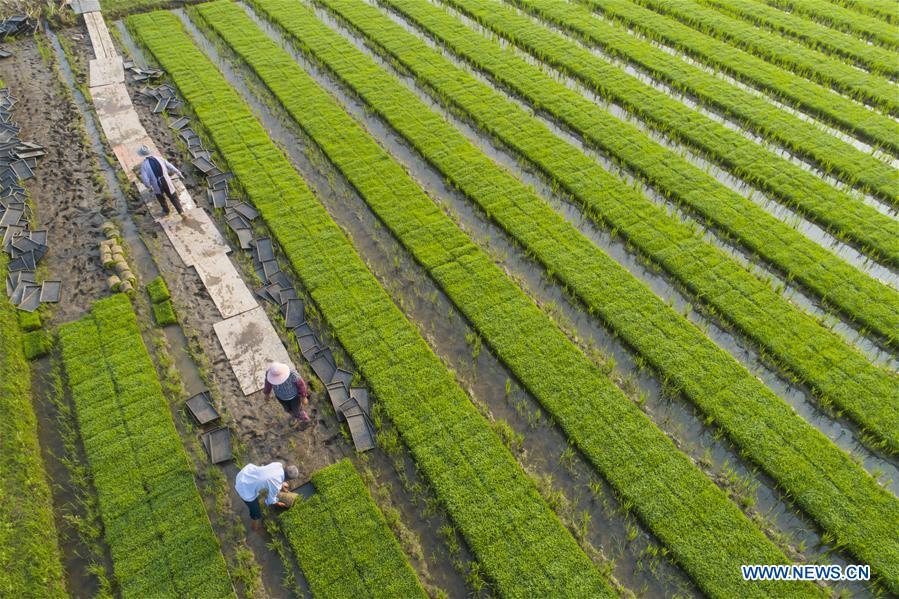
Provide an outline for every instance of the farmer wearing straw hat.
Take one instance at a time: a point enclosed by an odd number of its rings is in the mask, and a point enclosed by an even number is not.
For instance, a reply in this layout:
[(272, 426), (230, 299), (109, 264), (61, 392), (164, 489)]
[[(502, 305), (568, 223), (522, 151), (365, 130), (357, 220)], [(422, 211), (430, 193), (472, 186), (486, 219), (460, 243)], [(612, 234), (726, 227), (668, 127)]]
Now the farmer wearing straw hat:
[(140, 167), (140, 177), (144, 184), (153, 191), (163, 210), (164, 215), (169, 215), (171, 211), (166, 202), (167, 196), (179, 215), (183, 215), (183, 209), (177, 195), (174, 184), (170, 177), (171, 173), (182, 177), (181, 172), (173, 165), (165, 159), (160, 157), (151, 155), (148, 146), (142, 144), (137, 153), (145, 157)]
[(275, 462), (261, 467), (251, 463), (245, 466), (240, 470), (235, 479), (235, 489), (249, 509), (253, 531), (259, 529), (259, 521), (262, 517), (262, 513), (259, 503), (259, 499), (262, 493), (266, 493), (265, 505), (274, 506), (287, 509), (292, 506), (296, 496), (289, 492), (289, 486), (285, 479), (296, 479), (299, 475), (298, 467), (291, 465), (285, 466), (279, 462)]
[(287, 412), (295, 416), (291, 423), (292, 428), (297, 426), (300, 421), (309, 423), (310, 419), (305, 409), (308, 404), (308, 389), (306, 383), (297, 371), (282, 363), (273, 362), (266, 372), (265, 382), (263, 390), (264, 396), (267, 400), (273, 390), (276, 399)]

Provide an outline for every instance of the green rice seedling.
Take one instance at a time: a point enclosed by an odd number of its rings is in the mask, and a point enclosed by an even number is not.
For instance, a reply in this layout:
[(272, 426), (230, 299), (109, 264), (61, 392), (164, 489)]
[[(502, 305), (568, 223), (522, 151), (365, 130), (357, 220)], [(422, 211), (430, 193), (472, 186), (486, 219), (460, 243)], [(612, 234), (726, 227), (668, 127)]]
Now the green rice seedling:
[[(802, 77), (819, 82), (849, 96), (877, 107), (893, 115), (899, 114), (899, 99), (891, 82), (876, 72), (886, 70), (886, 74), (893, 76), (897, 73), (895, 60), (890, 60), (885, 53), (877, 53), (876, 49), (869, 50), (868, 54), (876, 53), (883, 62), (870, 55), (868, 61), (880, 67), (869, 72), (856, 68), (837, 57), (829, 56), (785, 39), (781, 35), (765, 31), (752, 24), (742, 22), (691, 0), (636, 0), (636, 3), (668, 17), (670, 21), (679, 21), (709, 36), (724, 41), (730, 46), (740, 48), (772, 64), (780, 66)], [(608, 0), (591, 0), (602, 6)], [(834, 36), (826, 36), (829, 41)]]
[(84, 447), (97, 496), (106, 541), (112, 557), (113, 568), (123, 597), (200, 597), (223, 598), (236, 596), (216, 537), (213, 532), (155, 368), (144, 342), (128, 296), (119, 294), (95, 303), (88, 317), (60, 326), (60, 347)]
[(817, 22), (837, 30), (850, 33), (868, 40), (875, 44), (894, 49), (899, 48), (899, 29), (876, 17), (860, 13), (835, 3), (831, 3), (826, 0), (765, 0), (767, 4), (792, 13), (805, 16)]
[(164, 327), (178, 322), (176, 314), (171, 300), (167, 299), (159, 303), (152, 304), (152, 312), (157, 326)]
[[(817, 515), (821, 522), (830, 521), (840, 509), (834, 510), (834, 501), (848, 507), (857, 503), (845, 498), (844, 493), (859, 492), (870, 514), (857, 513), (843, 529), (844, 534), (856, 536), (858, 551), (873, 555), (875, 543), (866, 542), (868, 526), (885, 535), (896, 515), (896, 504), (876, 482), (815, 429), (793, 414), (788, 406), (690, 326), (672, 326), (663, 333), (649, 334), (647, 317), (624, 318), (642, 333), (628, 336), (629, 340), (644, 336), (643, 353), (672, 360), (665, 371), (672, 374), (672, 382), (710, 412), (710, 420), (726, 420), (731, 436), (744, 446), (752, 446), (755, 460), (781, 481), (791, 480), (804, 501), (803, 507)], [(364, 136), (354, 135), (346, 117), (333, 108), (331, 99), (293, 65), (291, 58), (260, 33), (256, 34), (248, 20), (232, 5), (217, 2), (198, 9), (204, 20), (223, 37), (269, 86), (296, 120), (324, 149), (398, 238), (427, 266), (432, 261), (448, 271), (450, 262), (430, 247), (405, 232), (401, 219), (425, 210), (425, 200), (400, 187), (401, 175), (384, 177), (395, 184), (391, 191), (374, 192), (376, 183), (365, 177), (365, 160), (348, 158), (355, 155), (332, 138), (337, 137), (358, 152), (368, 147)], [(497, 170), (488, 171), (484, 160), (454, 139), (451, 132), (423, 110), (411, 113), (419, 104), (408, 96), (397, 95), (382, 73), (338, 41), (311, 13), (292, 3), (268, 0), (257, 4), (298, 39), (303, 46), (358, 90), (368, 90), (362, 82), (369, 82), (373, 91), (365, 93), (365, 100), (419, 148), (429, 147), (440, 154), (440, 159), (428, 158), (434, 163), (446, 165), (458, 155), (459, 168), (472, 168), (479, 180), (489, 182)], [(514, 349), (522, 338), (535, 340), (557, 366), (568, 345), (554, 344), (547, 333), (537, 327), (523, 303), (506, 312), (528, 329), (504, 330), (509, 318), (485, 319), (485, 301), (474, 301), (459, 292), (460, 281), (469, 280), (478, 297), (490, 297), (485, 290), (493, 286), (475, 265), (476, 252), (458, 252), (470, 258), (466, 275), (449, 279), (442, 271), (434, 276), (457, 305), (480, 330), (482, 335), (539, 400), (555, 412), (571, 410), (570, 406), (553, 401), (564, 384), (532, 365), (532, 357)], [(452, 72), (403, 30), (374, 9), (361, 3), (335, 0), (325, 3), (354, 25), (377, 37), (378, 44), (389, 38), (393, 47), (409, 49), (409, 54), (401, 54), (408, 65), (418, 56), (442, 73)], [(508, 186), (489, 196), (504, 200), (515, 197), (509, 206), (525, 205), (527, 217), (513, 229), (520, 240), (530, 234), (552, 248), (572, 246), (537, 226), (544, 220), (552, 222), (551, 212), (540, 212), (537, 203)], [(591, 452), (585, 436), (596, 435), (596, 430), (585, 431), (582, 423), (609, 409), (586, 402), (590, 406), (578, 420), (561, 420), (564, 430), (599, 468), (620, 487), (626, 481), (618, 479), (607, 459), (611, 439), (596, 443), (597, 453)], [(821, 454), (833, 460), (833, 467), (854, 481), (838, 492), (828, 491), (828, 500), (820, 495), (832, 482), (815, 480)], [(614, 279), (603, 303), (616, 304), (616, 316), (607, 319), (614, 325), (630, 306), (644, 303), (633, 295), (621, 295), (627, 279)], [(540, 255), (560, 262), (569, 254), (573, 254), (571, 272), (588, 272), (593, 280), (606, 280), (609, 268), (583, 268), (588, 250), (568, 250), (555, 256), (544, 250)], [(459, 236), (435, 217), (426, 218), (444, 245)], [(640, 314), (666, 314), (679, 323), (681, 318), (656, 298), (658, 307), (648, 308)], [(714, 354), (693, 360), (679, 356), (687, 348), (707, 348)], [(692, 331), (679, 350), (664, 344), (664, 340), (681, 336), (673, 331)], [(705, 376), (697, 369), (712, 364), (723, 369)], [(442, 149), (440, 138), (452, 139), (453, 153)], [(402, 210), (390, 208), (389, 198), (402, 198)], [(689, 364), (696, 368), (689, 376), (675, 375)], [(414, 128), (436, 133), (434, 137), (408, 132)], [(763, 442), (760, 433), (780, 431)], [(800, 463), (808, 475), (794, 477)], [(488, 193), (471, 191), (469, 197), (488, 197)], [(803, 450), (793, 444), (798, 437), (807, 445)], [(584, 389), (585, 396), (591, 396), (584, 382), (573, 386)], [(389, 168), (387, 160), (379, 160), (379, 170)], [(733, 388), (722, 389), (721, 380), (728, 380)], [(513, 218), (502, 216), (501, 209), (493, 208), (497, 218)], [(707, 387), (702, 391), (696, 382), (704, 379)], [(735, 402), (743, 405), (738, 414), (734, 408)], [(450, 173), (451, 166), (443, 166), (440, 171)], [(499, 313), (497, 307), (488, 313)]]
[[(706, 5), (777, 34), (785, 34), (797, 42), (813, 50), (821, 51), (853, 62), (857, 65), (878, 74), (893, 78), (899, 77), (899, 65), (890, 51), (878, 46), (868, 44), (857, 36), (845, 34), (823, 28), (803, 18), (760, 3), (748, 2), (744, 0), (701, 0), (701, 4)], [(741, 33), (745, 32), (744, 25), (728, 20), (720, 31), (725, 32), (730, 29), (738, 29)]]
[[(618, 224), (632, 242), (704, 302), (704, 310), (718, 313), (773, 356), (782, 368), (808, 381), (819, 396), (831, 398), (856, 421), (882, 436), (896, 450), (899, 446), (899, 386), (895, 376), (875, 366), (854, 348), (778, 295), (725, 254), (695, 236), (646, 199), (632, 193), (614, 177), (519, 108), (450, 63), (376, 10), (349, 2), (323, 2), (413, 72), (432, 89), (438, 89), (482, 126), (500, 134), (508, 145), (529, 156), (548, 173), (563, 180), (583, 205), (595, 207), (609, 223)], [(616, 329), (615, 323), (633, 304), (633, 293), (622, 294), (622, 287), (635, 287), (631, 277), (617, 277), (615, 282), (592, 274), (611, 270), (600, 265), (599, 253), (585, 237), (574, 235), (558, 216), (540, 216), (546, 226), (535, 227), (535, 199), (514, 188), (514, 178), (504, 172), (500, 194), (490, 188), (498, 186), (469, 166), (474, 160), (483, 164), (479, 170), (496, 167), (472, 148), (467, 152), (426, 150), (451, 132), (427, 138), (421, 127), (413, 128), (396, 116), (387, 119), (444, 173), (453, 167), (458, 184), (467, 183), (466, 194), (488, 210), (509, 234), (541, 257), (543, 264), (571, 288), (579, 288), (579, 298)], [(599, 121), (587, 117), (595, 108), (561, 84), (462, 25), (449, 14), (432, 5), (404, 0), (384, 0), (388, 5), (425, 27), (447, 45), (490, 73), (532, 95), (546, 109), (559, 103), (584, 132), (598, 129)], [(840, 277), (808, 262), (794, 271), (806, 270), (830, 299), (849, 287), (844, 281), (855, 280), (844, 301), (857, 303), (880, 323), (876, 330), (889, 338), (899, 327), (899, 293), (843, 263), (834, 266)], [(478, 15), (515, 18), (495, 2), (482, 2)], [(753, 219), (740, 217), (753, 236), (760, 231)], [(647, 314), (669, 314), (655, 299)], [(403, 106), (395, 100), (380, 104), (382, 114), (390, 107), (397, 111)], [(782, 253), (806, 261), (808, 255), (784, 248)], [(652, 325), (639, 319), (630, 323), (642, 332)], [(683, 388), (696, 382), (678, 376), (677, 386)], [(586, 254), (594, 254), (591, 267), (583, 268)], [(633, 333), (621, 335), (630, 344), (637, 342)], [(605, 139), (624, 140), (610, 130)], [(455, 140), (445, 147), (459, 148), (463, 140)], [(414, 95), (406, 93), (402, 102), (415, 102)], [(441, 126), (441, 119), (430, 118), (431, 126)], [(646, 158), (653, 161), (651, 148), (645, 148)], [(655, 164), (671, 171), (661, 158)], [(505, 197), (516, 197), (515, 203), (502, 202)], [(476, 0), (466, 0), (467, 7), (475, 6)], [(515, 209), (526, 201), (529, 209)], [(835, 355), (842, 356), (833, 368)], [(606, 291), (596, 289), (607, 282)]]
[(16, 315), (18, 319), (19, 326), (24, 332), (33, 331), (41, 327), (41, 319), (39, 311), (29, 312), (17, 310)]
[(30, 361), (48, 354), (52, 346), (51, 339), (45, 330), (36, 330), (24, 334), (22, 338), (25, 357)]
[[(511, 0), (520, 8), (576, 35), (589, 44), (598, 46), (610, 55), (626, 60), (737, 122), (757, 134), (810, 161), (826, 171), (831, 171), (845, 182), (865, 188), (888, 202), (899, 202), (899, 181), (891, 167), (875, 157), (836, 137), (822, 134), (817, 126), (773, 105), (764, 99), (730, 84), (710, 73), (627, 33), (620, 28), (594, 17), (587, 6), (556, 0)], [(826, 213), (856, 210), (858, 201), (840, 192), (813, 175), (720, 125), (677, 106), (675, 102), (656, 97), (647, 105), (627, 101), (626, 105), (656, 129), (663, 129), (748, 182), (767, 191), (839, 233), (843, 228), (829, 225), (834, 222)], [(810, 201), (803, 196), (823, 195)], [(635, 184), (642, 188), (643, 182), (637, 178)], [(658, 105), (671, 110), (657, 110)], [(549, 60), (563, 66), (558, 59)]]
[(345, 459), (314, 474), (311, 480), (317, 492), (307, 499), (300, 498), (292, 507), (280, 516), (281, 526), (315, 597), (341, 599), (349, 597), (393, 598), (398, 597), (424, 599), (427, 595), (380, 510), (350, 461)]
[[(62, 599), (67, 596), (61, 561), (51, 493), (44, 467), (37, 432), (37, 420), (31, 400), (31, 372), (23, 351), (23, 338), (17, 321), (16, 310), (3, 293), (0, 297), (0, 410), (4, 416), (0, 420), (0, 492), (4, 505), (0, 512), (0, 596)], [(9, 258), (0, 251), (0, 277), (5, 278)]]
[(335, 335), (363, 375), (412, 454), (416, 464), (498, 590), (508, 596), (577, 595), (612, 596), (611, 588), (555, 514), (548, 508), (529, 479), (418, 332), (390, 300), (354, 249), (236, 92), (191, 41), (176, 16), (164, 13), (129, 16), (126, 23), (173, 79), (194, 114), (250, 199), (266, 220), (290, 264)]
[(827, 122), (876, 146), (887, 148), (894, 153), (899, 151), (899, 126), (884, 115), (871, 111), (847, 98), (828, 92), (825, 88), (740, 49), (690, 28), (682, 23), (636, 4), (622, 0), (583, 0), (587, 5), (607, 18), (633, 28), (644, 35), (680, 50), (694, 58), (726, 73), (739, 80), (773, 95), (779, 99)]
[(146, 288), (152, 304), (156, 304), (169, 300), (171, 296), (164, 279), (160, 275), (147, 284)]

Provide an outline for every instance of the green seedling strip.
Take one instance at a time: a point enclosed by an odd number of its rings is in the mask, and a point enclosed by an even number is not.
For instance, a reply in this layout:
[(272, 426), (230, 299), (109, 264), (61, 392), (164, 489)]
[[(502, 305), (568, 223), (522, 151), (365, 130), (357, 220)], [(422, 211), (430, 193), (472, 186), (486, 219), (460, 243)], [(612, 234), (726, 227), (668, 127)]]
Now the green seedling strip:
[[(753, 25), (728, 16), (690, 0), (630, 0), (662, 15), (690, 26), (694, 29), (759, 57), (770, 63), (787, 69), (804, 78), (816, 81), (848, 96), (876, 107), (893, 115), (899, 115), (899, 95), (894, 84), (887, 78), (855, 68), (835, 57), (810, 49)], [(602, 4), (606, 0), (597, 0)]]
[[(736, 121), (749, 130), (785, 148), (848, 183), (862, 188), (889, 202), (899, 202), (899, 177), (894, 169), (880, 160), (833, 136), (822, 134), (818, 127), (775, 106), (766, 100), (730, 84), (698, 67), (690, 64), (597, 18), (584, 6), (559, 0), (512, 0), (520, 8), (569, 31), (613, 56), (634, 64), (653, 76)], [(585, 83), (606, 93), (638, 114), (649, 124), (698, 150), (705, 156), (744, 180), (775, 196), (781, 201), (798, 209), (823, 226), (848, 233), (858, 244), (886, 242), (888, 246), (896, 238), (868, 237), (866, 232), (871, 224), (879, 223), (888, 231), (896, 227), (895, 221), (832, 187), (814, 175), (769, 151), (712, 119), (706, 118), (685, 106), (679, 107), (667, 95), (655, 93), (648, 104), (646, 86), (635, 85), (630, 77), (605, 67), (600, 77), (592, 76)], [(564, 55), (558, 60), (542, 55), (570, 73), (581, 72), (571, 66), (589, 64), (588, 54), (573, 44), (565, 44)]]
[(170, 292), (162, 276), (160, 275), (147, 284), (146, 288), (152, 304), (158, 304), (170, 299)]
[[(468, 115), (475, 123), (541, 168), (585, 206), (587, 215), (623, 235), (629, 242), (661, 266), (694, 295), (760, 345), (786, 369), (810, 385), (825, 401), (834, 403), (870, 431), (894, 452), (899, 450), (899, 388), (895, 376), (871, 364), (863, 355), (794, 306), (727, 256), (612, 175), (511, 102), (460, 69), (374, 9), (357, 7), (351, 2), (329, 2), (325, 3), (458, 110)], [(622, 140), (613, 133), (594, 129), (588, 115), (593, 109), (578, 93), (568, 99), (562, 86), (479, 35), (436, 6), (404, 0), (384, 0), (389, 5), (437, 36), (441, 41), (467, 58), (476, 56), (484, 69), (528, 92), (545, 109), (570, 99), (565, 115), (567, 120), (586, 123), (580, 128), (617, 144)], [(898, 295), (872, 289), (868, 297), (887, 299)], [(667, 163), (648, 147), (643, 150), (664, 167)], [(894, 326), (899, 327), (899, 318), (893, 318)], [(830, 276), (831, 285), (840, 285)]]
[[(410, 176), (281, 48), (261, 31), (238, 5), (222, 1), (198, 7), (199, 16), (245, 61), (297, 122), (345, 176), (379, 218), (447, 294), (483, 339), (563, 428), (570, 440), (584, 451), (601, 472), (607, 474), (666, 543), (677, 560), (712, 594), (752, 593), (743, 582), (729, 576), (709, 577), (711, 571), (725, 572), (728, 565), (755, 555), (779, 556), (779, 552), (727, 498), (671, 442), (558, 328), (420, 188)], [(319, 46), (330, 47), (331, 56), (345, 65), (365, 64), (358, 76), (378, 78), (381, 85), (391, 80), (369, 60), (346, 47), (346, 42), (293, 0), (264, 2), (287, 17), (302, 14), (319, 30)], [(634, 468), (653, 460), (656, 465), (654, 481), (634, 485)], [(428, 128), (430, 112), (416, 100), (419, 114), (407, 113), (419, 127)], [(723, 543), (713, 528), (723, 522), (734, 535)], [(450, 143), (450, 147), (465, 156), (465, 147)]]
[[(599, 250), (510, 175), (501, 170), (403, 86), (293, 0), (263, 0), (256, 5), (294, 38), (307, 52), (343, 80), (457, 186), (477, 203), (593, 308), (617, 325), (616, 332), (635, 344), (670, 377), (689, 386), (691, 397), (718, 421), (727, 421), (737, 442), (750, 440), (745, 449), (760, 462), (784, 465), (775, 475), (785, 480), (796, 477), (797, 464), (805, 464), (804, 486), (789, 487), (812, 506), (820, 493), (828, 499), (813, 507), (829, 519), (860, 501), (874, 508), (849, 528), (868, 527), (870, 519), (896, 521), (899, 505), (866, 473), (710, 341)], [(398, 238), (413, 253), (506, 364), (553, 415), (573, 440), (640, 513), (655, 513), (646, 504), (647, 483), (642, 482), (638, 493), (618, 470), (624, 466), (609, 454), (611, 447), (626, 447), (628, 440), (608, 436), (609, 431), (584, 425), (600, 416), (607, 422), (639, 421), (626, 429), (645, 431), (638, 444), (629, 448), (643, 460), (652, 460), (642, 450), (660, 456), (668, 440), (560, 336), (558, 330), (535, 314), (530, 301), (512, 302), (516, 294), (483, 253), (458, 249), (469, 242), (448, 217), (427, 219), (451, 256), (439, 256), (406, 221), (408, 214), (439, 212), (398, 167), (391, 173), (392, 162), (304, 71), (253, 25), (236, 5), (218, 2), (198, 9), (205, 20), (257, 73), (294, 118), (322, 148)], [(671, 475), (658, 467), (661, 488), (651, 489), (652, 502), (695, 483), (672, 458)], [(696, 553), (679, 545), (683, 539), (665, 537), (665, 523), (647, 522), (671, 548), (679, 563), (696, 566), (681, 555)], [(521, 346), (525, 341), (552, 356), (553, 367), (571, 363), (560, 371), (544, 371)], [(393, 24), (374, 9), (360, 3), (336, 1), (329, 5), (350, 8), (338, 12), (353, 24), (352, 9), (364, 6), (369, 22), (377, 26), (376, 15)], [(447, 278), (453, 255), (468, 257), (468, 276)], [(846, 476), (842, 483), (832, 479), (819, 486), (822, 458)], [(477, 294), (508, 298), (509, 310), (491, 309)], [(372, 184), (367, 165), (374, 163), (392, 185)], [(860, 485), (866, 489), (857, 499), (843, 499)], [(568, 386), (571, 398), (559, 398), (558, 390)], [(770, 432), (771, 436), (754, 448), (750, 446)], [(699, 365), (715, 365), (706, 375)], [(368, 146), (371, 158), (358, 157)], [(507, 327), (513, 317), (520, 328)], [(611, 412), (613, 402), (624, 414)], [(834, 502), (847, 505), (834, 510)], [(475, 270), (477, 256), (483, 265)]]
[(345, 459), (314, 474), (311, 479), (317, 492), (308, 499), (298, 498), (296, 503), (280, 517), (282, 528), (305, 576), (313, 596), (317, 599), (369, 598), (374, 599), (427, 599), (427, 595), (378, 507), (350, 461)]
[[(5, 294), (0, 294), (0, 418), (0, 562), (0, 596), (36, 599), (68, 597), (65, 587), (53, 509), (53, 501), (42, 458), (37, 429), (37, 420), (32, 404), (31, 370), (23, 352), (23, 343), (15, 309)], [(5, 279), (9, 260), (6, 253), (0, 252), (0, 278)]]
[(671, 18), (625, 0), (580, 0), (606, 17), (624, 24), (650, 38), (671, 46), (700, 61), (733, 77), (768, 93), (787, 104), (796, 106), (805, 112), (856, 136), (872, 145), (886, 149), (895, 155), (899, 155), (899, 125), (887, 116), (871, 110), (816, 84), (740, 49), (697, 31)]
[(104, 17), (108, 19), (121, 17), (125, 15), (130, 14), (169, 7), (181, 6), (202, 1), (203, 0), (100, 0), (101, 7)]
[[(491, 41), (476, 34), (435, 7), (423, 5), (407, 9), (411, 20), (441, 18), (448, 25), (431, 30), (426, 23), (420, 25), (470, 63), (579, 134), (585, 140), (625, 166), (670, 199), (687, 206), (759, 256), (847, 314), (889, 339), (899, 330), (899, 321), (873, 319), (866, 303), (881, 295), (895, 301), (899, 317), (899, 293), (869, 277), (752, 202), (727, 188), (675, 152), (655, 143), (632, 125), (613, 117), (587, 98)], [(618, 69), (594, 58), (587, 50), (517, 13), (512, 7), (492, 0), (447, 0), (454, 6), (546, 62), (553, 63), (593, 89), (614, 90), (615, 99), (647, 120), (654, 120), (651, 114), (681, 113), (690, 124), (680, 126), (681, 131), (720, 128), (721, 132), (709, 130), (714, 139), (722, 138), (721, 148), (713, 142), (703, 142), (711, 154), (729, 155), (730, 159), (784, 163), (767, 169), (772, 181), (790, 181), (786, 174), (799, 168), (764, 151), (742, 137), (637, 80)], [(841, 221), (840, 229), (864, 246), (876, 246), (873, 253), (889, 264), (899, 264), (899, 222), (873, 208), (847, 198), (852, 207), (841, 205), (838, 192), (832, 202), (806, 196), (800, 202), (831, 223)], [(751, 157), (731, 148), (743, 141), (748, 149), (758, 149), (761, 156)], [(854, 287), (833, 293), (835, 282), (853, 281)], [(792, 187), (795, 199), (805, 194), (792, 184), (776, 184), (781, 188)], [(492, 58), (485, 58), (479, 51), (492, 52)], [(622, 85), (616, 85), (616, 77), (625, 79)], [(818, 180), (828, 193), (833, 189)]]
[[(343, 234), (244, 103), (211, 62), (195, 47), (176, 16), (162, 12), (129, 17), (127, 23), (171, 76), (244, 191), (264, 217), (292, 267), (403, 438), (416, 463), (471, 548), (497, 593), (509, 597), (613, 595), (606, 581), (539, 494), (535, 486), (415, 328), (394, 305)], [(413, 228), (427, 234), (427, 222), (409, 222)], [(370, 176), (377, 178), (380, 172), (372, 168)]]
[(861, 14), (873, 16), (884, 22), (892, 24), (895, 27), (894, 21), (897, 20), (896, 7), (894, 0), (829, 0), (835, 4), (848, 7)]
[(225, 562), (194, 480), (188, 456), (183, 448), (152, 360), (142, 340), (141, 333), (128, 297), (118, 294), (95, 303), (89, 316), (60, 327), (59, 334), (63, 361), (90, 470), (97, 493), (105, 538), (111, 553), (114, 572), (123, 598), (170, 597), (193, 597), (214, 598), (235, 597)]
[(899, 62), (891, 51), (877, 46), (872, 46), (855, 36), (844, 34), (824, 28), (813, 22), (760, 3), (744, 0), (700, 0), (702, 3), (766, 29), (787, 34), (814, 50), (822, 49), (854, 61), (860, 66), (878, 74), (894, 78), (899, 77)]
[(880, 19), (862, 14), (825, 0), (763, 0), (768, 4), (779, 9), (801, 15), (840, 31), (849, 33), (866, 38), (873, 42), (894, 48), (899, 48), (899, 28), (886, 23)]

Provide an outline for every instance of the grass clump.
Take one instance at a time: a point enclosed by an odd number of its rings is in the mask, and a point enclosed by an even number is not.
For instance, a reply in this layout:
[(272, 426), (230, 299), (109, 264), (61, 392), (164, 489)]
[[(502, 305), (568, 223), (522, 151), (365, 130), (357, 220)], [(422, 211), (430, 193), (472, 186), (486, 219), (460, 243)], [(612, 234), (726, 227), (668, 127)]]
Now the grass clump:
[(157, 304), (170, 299), (171, 295), (163, 277), (160, 275), (147, 284), (146, 288), (152, 303)]
[(33, 360), (40, 357), (47, 355), (52, 347), (52, 344), (49, 335), (44, 330), (36, 330), (24, 334), (22, 338), (25, 357), (29, 360)]
[(163, 327), (178, 323), (177, 317), (171, 300), (166, 300), (159, 303), (152, 304), (152, 310), (155, 322), (159, 327)]

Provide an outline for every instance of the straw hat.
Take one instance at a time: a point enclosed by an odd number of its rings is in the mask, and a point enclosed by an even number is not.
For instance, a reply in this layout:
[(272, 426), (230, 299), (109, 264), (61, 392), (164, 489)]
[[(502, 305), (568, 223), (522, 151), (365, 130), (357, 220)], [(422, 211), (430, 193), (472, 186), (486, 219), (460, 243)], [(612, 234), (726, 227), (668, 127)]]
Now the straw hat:
[(294, 465), (287, 465), (285, 468), (285, 474), (287, 479), (295, 479), (299, 477), (299, 469)]
[(146, 145), (141, 145), (138, 150), (138, 154), (142, 156), (149, 156), (150, 154), (150, 150), (148, 146)]
[(275, 362), (273, 362), (269, 367), (266, 373), (266, 380), (273, 385), (279, 385), (285, 382), (288, 378), (290, 374), (290, 369), (286, 364)]

